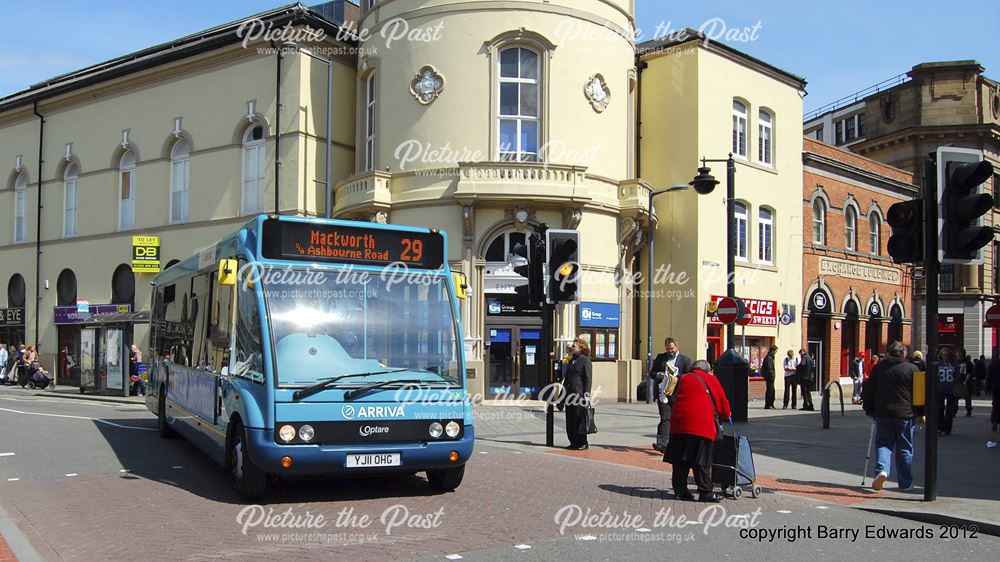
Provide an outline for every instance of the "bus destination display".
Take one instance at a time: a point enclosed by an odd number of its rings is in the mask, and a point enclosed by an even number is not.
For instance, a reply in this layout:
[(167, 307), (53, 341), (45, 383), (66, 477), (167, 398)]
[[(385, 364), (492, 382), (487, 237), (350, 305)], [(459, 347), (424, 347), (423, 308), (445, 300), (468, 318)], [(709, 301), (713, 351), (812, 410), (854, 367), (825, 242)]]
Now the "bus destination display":
[(279, 259), (351, 263), (369, 265), (385, 265), (398, 262), (412, 267), (434, 269), (441, 267), (443, 262), (443, 237), (437, 233), (419, 233), (345, 226), (313, 224), (281, 221), (266, 221), (264, 230), (263, 247), (265, 258)]

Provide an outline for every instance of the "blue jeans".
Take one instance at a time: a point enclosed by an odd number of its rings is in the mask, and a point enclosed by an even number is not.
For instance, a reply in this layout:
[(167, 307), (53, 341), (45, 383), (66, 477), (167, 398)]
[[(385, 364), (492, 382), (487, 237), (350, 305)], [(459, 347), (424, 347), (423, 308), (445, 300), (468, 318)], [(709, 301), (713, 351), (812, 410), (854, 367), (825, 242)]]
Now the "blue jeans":
[(885, 418), (875, 418), (875, 434), (876, 462), (874, 472), (876, 476), (881, 472), (891, 474), (891, 459), (894, 451), (897, 468), (897, 481), (900, 488), (910, 488), (913, 484), (913, 479), (911, 471), (914, 451), (914, 439), (915, 425), (913, 419)]

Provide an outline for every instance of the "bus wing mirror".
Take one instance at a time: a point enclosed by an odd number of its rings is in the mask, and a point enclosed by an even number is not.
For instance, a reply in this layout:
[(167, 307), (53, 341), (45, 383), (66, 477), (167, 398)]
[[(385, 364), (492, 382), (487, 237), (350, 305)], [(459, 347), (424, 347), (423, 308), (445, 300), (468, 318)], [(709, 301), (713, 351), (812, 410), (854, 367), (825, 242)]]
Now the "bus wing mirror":
[(231, 286), (236, 284), (238, 265), (237, 259), (222, 259), (219, 264), (218, 277), (218, 284), (226, 286)]
[(466, 275), (464, 273), (452, 272), (456, 298), (461, 299), (467, 299), (467, 290), (468, 288)]

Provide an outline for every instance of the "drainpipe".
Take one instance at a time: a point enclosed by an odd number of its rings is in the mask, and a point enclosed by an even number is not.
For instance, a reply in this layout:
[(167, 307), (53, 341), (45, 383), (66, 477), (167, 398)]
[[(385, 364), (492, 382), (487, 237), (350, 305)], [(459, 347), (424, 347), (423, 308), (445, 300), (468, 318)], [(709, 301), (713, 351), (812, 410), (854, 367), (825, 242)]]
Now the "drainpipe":
[(42, 282), (41, 277), (41, 235), (42, 199), (42, 177), (44, 160), (43, 155), (45, 119), (38, 111), (38, 103), (36, 100), (33, 105), (33, 112), (39, 119), (39, 140), (37, 182), (38, 182), (38, 194), (36, 210), (36, 260), (35, 268), (36, 272), (35, 276), (36, 298), (34, 341), (36, 345), (40, 342), (40, 329), (39, 325), (41, 312), (41, 305), (42, 299), (41, 286)]
[(275, 123), (275, 144), (274, 165), (275, 169), (274, 173), (275, 179), (274, 214), (279, 214), (279, 208), (280, 164), (280, 122), (281, 100), (281, 63), (283, 56), (283, 47), (278, 47), (277, 43), (271, 41), (272, 47), (276, 49), (276, 100)]
[[(649, 66), (645, 61), (639, 60), (637, 55), (636, 68), (637, 70), (636, 79), (635, 129), (634, 148), (635, 152), (634, 173), (635, 178), (641, 178), (641, 129), (642, 123), (641, 119), (642, 77), (642, 72)], [(634, 314), (634, 326), (633, 333), (640, 334), (641, 324), (641, 319), (639, 314)], [(633, 295), (634, 301), (634, 310), (639, 312), (641, 304), (640, 292), (636, 291)], [(641, 352), (640, 341), (636, 338), (633, 345), (635, 353), (634, 356), (639, 357)], [(647, 247), (646, 252), (650, 251), (647, 240)], [(652, 210), (650, 208), (650, 221)], [(647, 334), (647, 340), (651, 335)]]

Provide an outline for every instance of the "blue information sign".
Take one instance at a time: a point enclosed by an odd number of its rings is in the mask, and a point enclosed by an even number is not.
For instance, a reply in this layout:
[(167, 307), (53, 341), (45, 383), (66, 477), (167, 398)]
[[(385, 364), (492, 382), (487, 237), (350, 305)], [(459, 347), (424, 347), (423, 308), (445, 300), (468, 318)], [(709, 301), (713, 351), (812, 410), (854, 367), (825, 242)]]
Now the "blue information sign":
[(617, 304), (590, 302), (581, 302), (580, 307), (580, 327), (608, 328), (615, 328), (619, 327), (620, 321), (620, 306)]

